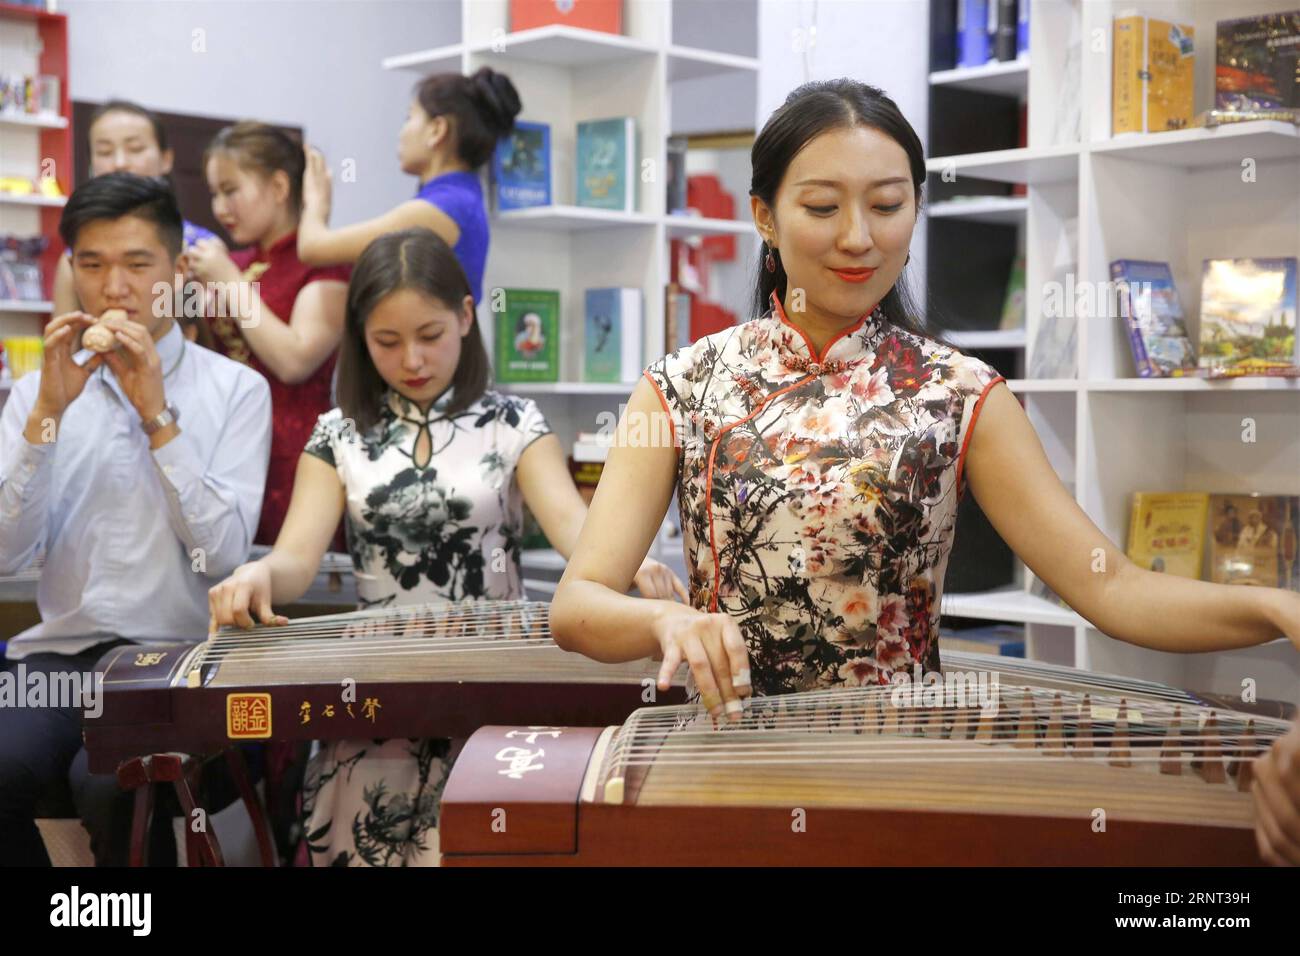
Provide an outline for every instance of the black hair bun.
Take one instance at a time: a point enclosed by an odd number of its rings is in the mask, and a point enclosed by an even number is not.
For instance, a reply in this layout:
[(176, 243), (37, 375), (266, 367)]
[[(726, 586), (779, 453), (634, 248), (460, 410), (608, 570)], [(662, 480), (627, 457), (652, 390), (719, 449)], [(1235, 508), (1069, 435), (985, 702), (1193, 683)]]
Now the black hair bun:
[(483, 105), (489, 125), (495, 129), (499, 137), (513, 130), (515, 118), (523, 108), (516, 88), (507, 75), (495, 71), (484, 65), (470, 79), (471, 87)]

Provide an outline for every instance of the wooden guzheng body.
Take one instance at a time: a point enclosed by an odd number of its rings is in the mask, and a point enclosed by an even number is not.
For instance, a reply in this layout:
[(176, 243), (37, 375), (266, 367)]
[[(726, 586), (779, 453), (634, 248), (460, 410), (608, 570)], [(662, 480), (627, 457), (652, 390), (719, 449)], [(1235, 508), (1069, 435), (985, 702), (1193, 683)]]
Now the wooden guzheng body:
[[(452, 770), (442, 801), (440, 836), (444, 865), (842, 864), (847, 865), (1258, 865), (1248, 762), (1290, 727), (1286, 704), (1249, 715), (1162, 685), (985, 655), (943, 654), (944, 680), (954, 680), (954, 694), (929, 705), (909, 687), (897, 702), (892, 687), (848, 688), (750, 700), (740, 723), (716, 727), (694, 704), (636, 711), (622, 726), (587, 728), (486, 726), (470, 738)], [(966, 698), (956, 698), (956, 677), (976, 682), (983, 673), (986, 691), (967, 685)]]
[(487, 723), (603, 724), (620, 721), (650, 700), (668, 704), (686, 699), (680, 686), (666, 694), (653, 690), (658, 666), (646, 660), (622, 665), (601, 664), (559, 648), (550, 637), (548, 604), (498, 601), (432, 604), (304, 618), (287, 625), (224, 629), (202, 644), (116, 647), (96, 667), (104, 674), (102, 715), (84, 722), (84, 739), (92, 772), (113, 772), (123, 761), (149, 753), (211, 754), (242, 741), (360, 739), (403, 737), (465, 737)]

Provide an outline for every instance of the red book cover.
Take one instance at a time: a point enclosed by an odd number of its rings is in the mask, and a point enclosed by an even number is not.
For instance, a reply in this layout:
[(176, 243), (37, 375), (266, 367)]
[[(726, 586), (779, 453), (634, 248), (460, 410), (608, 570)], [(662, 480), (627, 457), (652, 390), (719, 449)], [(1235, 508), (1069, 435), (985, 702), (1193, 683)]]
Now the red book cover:
[(510, 30), (514, 32), (556, 24), (618, 34), (622, 34), (622, 0), (510, 0)]

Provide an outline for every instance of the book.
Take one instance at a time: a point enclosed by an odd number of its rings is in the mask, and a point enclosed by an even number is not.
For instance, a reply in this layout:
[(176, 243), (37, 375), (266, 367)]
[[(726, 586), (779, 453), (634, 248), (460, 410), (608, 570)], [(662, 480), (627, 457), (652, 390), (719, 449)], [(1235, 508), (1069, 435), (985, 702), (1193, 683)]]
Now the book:
[(503, 289), (503, 308), (495, 314), (495, 348), (497, 381), (505, 383), (555, 382), (559, 380), (559, 344), (560, 300), (558, 290)]
[(516, 121), (513, 131), (499, 140), (492, 158), (492, 179), (495, 186), (496, 209), (503, 210), (545, 206), (552, 204), (550, 126), (543, 123)]
[(1204, 548), (1204, 540), (1210, 495), (1200, 492), (1134, 492), (1126, 553), (1136, 565), (1145, 569), (1195, 579), (1200, 579)]
[(1008, 281), (999, 326), (1001, 330), (1023, 329), (1025, 325), (1025, 260), (1023, 255), (1015, 257)]
[(1017, 55), (1017, 0), (996, 0), (996, 27), (994, 35), (994, 51), (997, 60), (1004, 62), (1014, 60)]
[(1029, 354), (1029, 378), (1074, 378), (1077, 373), (1077, 347), (1078, 319), (1069, 290), (1073, 288), (1071, 276), (1078, 273), (1078, 217), (1071, 217), (1063, 221), (1059, 232), (1051, 270), (1052, 279), (1045, 288), (1046, 293), (1032, 348)]
[(1174, 23), (1134, 13), (1117, 15), (1113, 22), (1112, 95), (1112, 135), (1133, 132), (1153, 132), (1181, 129), (1191, 125), (1193, 113), (1194, 31), (1191, 25)]
[(675, 282), (669, 282), (665, 288), (665, 331), (664, 354), (670, 354), (691, 344), (691, 295)]
[(668, 171), (666, 201), (666, 210), (668, 214), (683, 213), (687, 211), (687, 175), (686, 164), (688, 141), (685, 136), (670, 136), (667, 141), (667, 157)]
[(983, 66), (989, 59), (989, 34), (988, 25), (990, 0), (957, 0), (957, 41), (958, 45), (956, 61), (958, 67)]
[(1297, 562), (1297, 534), (1300, 530), (1300, 496), (1255, 494), (1213, 494), (1209, 496), (1209, 556), (1207, 578), (1213, 582), (1283, 588), (1300, 592), (1300, 566)]
[(617, 34), (622, 34), (622, 0), (509, 0), (509, 30), (515, 32), (555, 24)]
[(642, 351), (643, 333), (642, 294), (639, 288), (614, 288), (587, 289), (585, 295), (583, 382), (634, 382), (643, 370)]
[(1220, 110), (1241, 111), (1300, 108), (1300, 9), (1216, 22), (1215, 107)]
[(599, 433), (579, 432), (569, 458), (570, 472), (581, 496), (588, 505), (591, 503), (614, 437), (612, 433)]
[(1293, 376), (1300, 373), (1300, 356), (1297, 352), (1297, 258), (1213, 259), (1203, 261), (1199, 365), (1214, 377), (1256, 374)]
[(636, 121), (630, 117), (580, 122), (577, 127), (577, 205), (581, 206), (629, 212), (636, 211)]
[(1029, 42), (1030, 32), (1029, 21), (1031, 0), (1019, 0), (1017, 24), (1017, 58), (1027, 58), (1029, 51)]
[(1025, 657), (1025, 638), (1023, 625), (991, 624), (965, 628), (941, 627), (939, 639), (940, 647), (945, 651), (958, 651), (1021, 658)]
[(1185, 326), (1183, 314), (1168, 263), (1121, 259), (1110, 262), (1110, 272), (1119, 296), (1119, 309), (1128, 329), (1130, 346), (1139, 378), (1180, 376), (1195, 373), (1197, 360)]

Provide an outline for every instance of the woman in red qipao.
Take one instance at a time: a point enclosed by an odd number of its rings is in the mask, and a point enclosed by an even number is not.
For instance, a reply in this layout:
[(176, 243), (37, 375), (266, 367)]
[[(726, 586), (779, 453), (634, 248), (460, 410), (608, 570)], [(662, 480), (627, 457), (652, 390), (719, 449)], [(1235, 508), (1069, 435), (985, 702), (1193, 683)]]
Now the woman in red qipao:
[[(319, 415), (332, 408), (331, 385), (343, 324), (348, 266), (312, 267), (303, 263), (297, 255), (297, 227), (302, 209), (303, 148), (278, 129), (261, 123), (243, 122), (221, 130), (207, 149), (204, 165), (217, 219), (242, 249), (230, 254), (218, 239), (201, 240), (188, 256), (193, 270), (201, 280), (239, 290), (209, 312), (215, 347), (229, 357), (246, 363), (266, 376), (271, 386), (273, 421), (271, 458), (256, 544), (273, 545), (287, 512), (299, 457)], [(341, 527), (330, 550), (346, 551)]]

